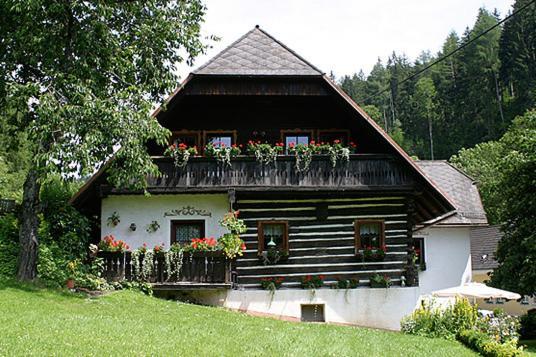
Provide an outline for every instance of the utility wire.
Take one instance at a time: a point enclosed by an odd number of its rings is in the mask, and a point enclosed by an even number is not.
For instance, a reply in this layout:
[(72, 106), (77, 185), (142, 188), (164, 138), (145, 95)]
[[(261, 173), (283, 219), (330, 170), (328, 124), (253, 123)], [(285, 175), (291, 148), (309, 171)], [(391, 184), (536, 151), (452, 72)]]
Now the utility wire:
[[(406, 82), (414, 78), (425, 71), (448, 58), (466, 47), (481, 37), (485, 35), (502, 24), (510, 19), (536, 2), (536, 0), (533, 0), (515, 11), (496, 24), (481, 33), (472, 39), (461, 45), (457, 48), (443, 56), (432, 62), (420, 70), (404, 79), (396, 84), (397, 86)], [(387, 87), (368, 97), (362, 101), (362, 103), (367, 101), (382, 94), (391, 89), (391, 86), (387, 86)]]

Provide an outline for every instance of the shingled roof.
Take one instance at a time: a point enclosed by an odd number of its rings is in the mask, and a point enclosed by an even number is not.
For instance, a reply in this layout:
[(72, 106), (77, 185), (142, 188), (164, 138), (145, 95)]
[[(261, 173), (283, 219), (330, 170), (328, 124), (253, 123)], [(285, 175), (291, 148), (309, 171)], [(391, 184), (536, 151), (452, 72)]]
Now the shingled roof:
[(495, 254), (499, 242), (502, 237), (502, 234), (500, 230), (500, 226), (489, 226), (485, 227), (475, 227), (471, 229), (471, 250), (472, 270), (490, 270), (497, 267), (498, 263), (495, 259)]
[(442, 160), (421, 160), (415, 162), (425, 173), (442, 191), (446, 193), (456, 206), (457, 214), (441, 221), (439, 225), (487, 225), (487, 219), (481, 200), (478, 189), (474, 180), (458, 169), (447, 162)]
[(267, 75), (271, 76), (276, 75), (299, 76), (318, 76), (323, 74), (322, 72), (286, 46), (257, 26), (229, 46), (205, 64), (193, 72), (196, 75)]

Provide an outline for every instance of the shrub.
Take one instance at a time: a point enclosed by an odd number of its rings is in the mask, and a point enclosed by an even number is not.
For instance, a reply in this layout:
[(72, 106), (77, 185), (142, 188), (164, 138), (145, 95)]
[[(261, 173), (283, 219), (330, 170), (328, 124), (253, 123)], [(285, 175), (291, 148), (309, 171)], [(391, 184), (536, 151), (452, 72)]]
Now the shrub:
[(521, 335), (523, 339), (536, 339), (536, 309), (532, 309), (527, 312), (528, 313), (524, 315), (520, 318), (521, 330), (520, 328)]
[(460, 331), (474, 328), (478, 317), (477, 307), (471, 305), (467, 299), (457, 299), (453, 305), (443, 309), (434, 307), (433, 302), (427, 305), (423, 303), (423, 305), (401, 321), (401, 330), (406, 333), (436, 338), (437, 337), (454, 340)]
[(69, 262), (56, 244), (50, 246), (42, 243), (39, 247), (37, 269), (39, 280), (47, 286), (56, 287), (60, 287), (64, 285), (65, 281), (69, 278), (67, 268)]
[(473, 330), (464, 330), (459, 333), (458, 340), (471, 349), (472, 349), (487, 357), (513, 357), (522, 355), (522, 349), (517, 347), (515, 339), (505, 343), (501, 343), (492, 339), (491, 337), (484, 332)]
[(0, 277), (12, 277), (16, 274), (17, 264), (17, 260), (19, 251), (18, 234), (19, 230), (18, 221), (14, 214), (7, 214), (7, 215), (0, 217)]

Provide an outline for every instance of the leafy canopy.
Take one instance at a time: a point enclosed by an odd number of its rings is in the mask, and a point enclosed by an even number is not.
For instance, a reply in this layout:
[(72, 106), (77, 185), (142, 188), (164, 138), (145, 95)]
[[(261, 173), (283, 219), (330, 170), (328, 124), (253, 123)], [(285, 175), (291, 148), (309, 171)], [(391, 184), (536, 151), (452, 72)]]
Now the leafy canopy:
[(95, 2), (79, 1), (52, 2), (41, 0), (14, 1), (1, 0), (0, 5), (0, 90), (1, 94), (0, 107), (3, 113), (19, 113), (10, 117), (20, 129), (27, 132), (33, 157), (32, 166), (39, 170), (41, 176), (51, 173), (60, 173), (65, 176), (87, 175), (116, 152), (111, 178), (116, 185), (143, 186), (146, 174), (159, 174), (145, 150), (146, 141), (153, 140), (161, 144), (170, 133), (149, 116), (152, 108), (177, 86), (176, 64), (190, 61), (205, 50), (200, 38), (200, 26), (205, 10), (200, 0), (178, 1), (99, 1)]

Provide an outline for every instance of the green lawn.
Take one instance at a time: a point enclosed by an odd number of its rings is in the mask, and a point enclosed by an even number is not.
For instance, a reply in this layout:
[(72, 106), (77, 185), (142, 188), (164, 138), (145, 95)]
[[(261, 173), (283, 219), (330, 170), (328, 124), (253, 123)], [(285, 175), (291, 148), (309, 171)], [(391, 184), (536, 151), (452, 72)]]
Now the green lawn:
[(218, 308), (205, 307), (152, 298), (136, 292), (123, 291), (92, 299), (66, 293), (20, 285), (0, 283), (0, 356), (27, 355), (181, 355), (241, 355), (254, 356), (263, 355), (328, 356), (429, 356), (433, 355), (450, 356), (475, 355), (459, 343), (438, 339), (431, 339), (378, 330), (321, 324), (292, 323), (265, 318), (252, 317)]

